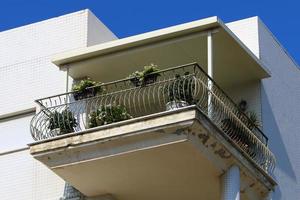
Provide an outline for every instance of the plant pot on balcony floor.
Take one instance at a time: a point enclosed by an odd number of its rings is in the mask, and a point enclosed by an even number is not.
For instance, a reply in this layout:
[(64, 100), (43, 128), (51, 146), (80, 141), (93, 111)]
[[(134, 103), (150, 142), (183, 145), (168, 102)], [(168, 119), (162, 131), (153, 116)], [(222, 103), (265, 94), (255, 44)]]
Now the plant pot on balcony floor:
[(178, 100), (173, 100), (175, 101), (171, 101), (166, 104), (166, 110), (168, 111), (172, 110), (176, 110), (176, 109), (184, 107), (189, 105), (186, 101)]
[(159, 75), (160, 74), (150, 74), (152, 75), (148, 75), (144, 77), (143, 81), (143, 85), (146, 85), (151, 84), (156, 82)]
[(54, 129), (53, 129), (50, 131), (51, 135), (58, 136), (59, 136), (61, 131), (60, 132), (60, 128), (56, 128)]
[(135, 77), (133, 78), (131, 78), (130, 81), (135, 87), (139, 87), (141, 84), (140, 80), (138, 79), (140, 78)]
[(74, 132), (74, 129), (66, 129), (56, 128), (52, 130), (51, 131), (51, 135), (56, 136), (58, 136)]

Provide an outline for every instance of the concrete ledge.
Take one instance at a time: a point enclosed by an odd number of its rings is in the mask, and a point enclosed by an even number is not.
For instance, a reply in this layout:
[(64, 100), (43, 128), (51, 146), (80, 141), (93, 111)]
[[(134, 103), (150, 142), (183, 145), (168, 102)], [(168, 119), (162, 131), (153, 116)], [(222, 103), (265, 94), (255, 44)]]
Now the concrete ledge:
[(196, 110), (191, 110), (181, 113), (175, 113), (150, 119), (146, 119), (142, 121), (138, 121), (134, 123), (130, 123), (129, 119), (126, 124), (119, 126), (114, 127), (105, 129), (97, 130), (83, 134), (78, 135), (76, 134), (67, 134), (62, 138), (58, 138), (54, 140), (46, 141), (44, 142), (42, 141), (37, 144), (33, 143), (29, 144), (30, 148), (30, 153), (33, 155), (38, 153), (57, 149), (65, 147), (78, 145), (110, 138), (113, 137), (122, 136), (126, 135), (130, 133), (141, 132), (151, 129), (156, 128), (156, 129), (163, 126), (170, 126), (174, 124), (177, 126), (181, 123), (194, 119), (196, 115)]

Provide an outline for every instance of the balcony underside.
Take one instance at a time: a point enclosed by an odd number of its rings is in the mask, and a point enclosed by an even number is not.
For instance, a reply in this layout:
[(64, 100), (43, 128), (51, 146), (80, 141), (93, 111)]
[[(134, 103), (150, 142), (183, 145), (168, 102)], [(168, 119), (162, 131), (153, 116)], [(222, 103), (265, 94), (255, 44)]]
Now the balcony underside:
[(247, 199), (247, 195), (253, 193), (259, 196), (263, 196), (274, 187), (275, 183), (273, 179), (260, 168), (235, 145), (204, 115), (194, 106), (181, 109), (160, 113), (87, 130), (83, 132), (65, 135), (31, 144), (30, 146), (31, 154), (61, 177), (87, 196), (95, 196), (107, 194), (111, 194), (118, 199), (131, 200), (143, 199), (147, 200), (154, 199), (220, 199), (219, 180), (225, 170), (234, 163), (241, 167), (242, 199)]

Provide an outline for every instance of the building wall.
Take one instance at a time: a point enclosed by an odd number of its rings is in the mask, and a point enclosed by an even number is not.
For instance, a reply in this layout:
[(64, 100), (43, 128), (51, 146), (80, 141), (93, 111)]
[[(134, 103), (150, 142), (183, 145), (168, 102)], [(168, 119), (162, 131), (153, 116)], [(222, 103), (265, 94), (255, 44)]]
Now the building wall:
[(84, 10), (78, 12), (62, 16), (36, 23), (6, 31), (0, 32), (0, 82), (0, 90), (5, 98), (0, 98), (0, 117), (3, 115), (27, 109), (35, 106), (33, 100), (39, 98), (65, 91), (65, 82), (66, 77), (65, 72), (59, 71), (57, 67), (51, 63), (51, 57), (55, 54), (65, 51), (113, 40), (117, 37), (109, 30), (88, 10)]
[(260, 58), (266, 66), (271, 72), (271, 78), (262, 81), (262, 108), (264, 128), (265, 132), (269, 135), (270, 141), (270, 148), (277, 158), (277, 166), (275, 170), (275, 177), (279, 185), (274, 194), (273, 200), (282, 199), (300, 199), (300, 150), (299, 146), (300, 142), (300, 108), (299, 104), (300, 96), (300, 70), (296, 63), (293, 61), (262, 22), (258, 19), (259, 40), (260, 52)]
[(35, 105), (33, 100), (39, 98), (65, 91), (65, 72), (59, 71), (50, 61), (53, 54), (63, 51), (80, 47), (86, 46), (86, 12), (84, 11), (51, 19), (22, 27), (6, 31), (0, 33), (0, 68), (1, 80), (0, 88), (3, 98), (0, 99), (0, 115), (12, 113), (34, 107)]
[(253, 17), (251, 18), (244, 19), (237, 21), (231, 22), (226, 24), (231, 31), (236, 35), (237, 35), (240, 40), (258, 57), (259, 57), (259, 45), (258, 36), (257, 21), (257, 17)]
[[(34, 142), (33, 141), (33, 140), (30, 133), (29, 127), (30, 121), (33, 116), (33, 114), (29, 114), (27, 115), (23, 115), (12, 118), (5, 120), (1, 120), (0, 123), (0, 154), (3, 153), (16, 150), (19, 149), (26, 148), (28, 143)], [(1, 191), (0, 189), (0, 193), (1, 195)]]
[(248, 108), (247, 111), (250, 111), (256, 113), (259, 121), (261, 121), (261, 85), (259, 81), (250, 81), (230, 88), (225, 88), (226, 92), (233, 100), (235, 102), (238, 104), (241, 100), (245, 100), (247, 103)]
[[(271, 77), (261, 81), (261, 94), (262, 114), (263, 128), (264, 132), (269, 138), (269, 147), (275, 155), (277, 159), (277, 164), (274, 173), (274, 177), (279, 185), (273, 194), (273, 200), (300, 199), (300, 150), (299, 146), (300, 142), (300, 114), (300, 108), (299, 104), (300, 94), (300, 71), (299, 67), (288, 54), (268, 29), (257, 16), (253, 18), (247, 19), (235, 22), (229, 24), (229, 28), (245, 43), (251, 51), (258, 56), (265, 66), (271, 72)], [(258, 36), (252, 36), (256, 34)]]
[[(29, 127), (30, 121), (34, 113), (35, 104), (33, 100), (40, 98), (60, 93), (65, 92), (66, 88), (66, 72), (59, 70), (55, 65), (51, 63), (51, 57), (55, 54), (77, 48), (85, 47), (89, 45), (112, 40), (116, 38), (102, 23), (94, 19), (93, 14), (87, 10), (81, 11), (58, 17), (21, 27), (2, 32), (0, 32), (0, 89), (1, 93), (0, 104), (0, 187), (0, 195), (1, 199), (18, 199), (27, 200), (54, 199), (56, 200), (63, 196), (64, 182), (48, 169), (33, 159), (28, 151), (27, 144), (33, 142), (30, 134)], [(25, 112), (31, 111), (28, 115)]]
[(29, 154), (29, 150), (23, 150), (17, 152), (1, 155), (0, 153), (0, 192), (1, 200), (57, 200), (63, 196), (64, 185), (64, 181), (54, 174), (49, 171), (49, 169), (36, 160)]
[[(248, 105), (248, 111), (254, 111), (257, 115), (260, 121), (262, 121), (261, 117), (262, 113), (261, 104), (261, 83), (258, 81), (252, 81), (230, 88), (226, 88), (226, 91), (233, 100), (238, 103), (242, 99), (247, 101)], [(253, 18), (244, 19), (237, 21), (231, 22), (226, 24), (231, 31), (253, 52), (253, 54), (259, 58), (259, 47), (258, 36), (257, 21), (257, 17), (251, 17)]]
[[(117, 39), (117, 37), (96, 17), (93, 13), (89, 11), (88, 14), (88, 24), (87, 35), (88, 33), (87, 40), (87, 46), (90, 46)], [(98, 28), (95, 28), (96, 27)]]

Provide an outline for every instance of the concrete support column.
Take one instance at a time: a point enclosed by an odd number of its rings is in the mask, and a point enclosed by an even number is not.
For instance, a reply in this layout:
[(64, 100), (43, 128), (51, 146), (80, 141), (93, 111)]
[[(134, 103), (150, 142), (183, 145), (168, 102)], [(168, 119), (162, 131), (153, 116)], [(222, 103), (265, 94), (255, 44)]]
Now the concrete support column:
[(207, 37), (207, 61), (208, 71), (208, 75), (213, 78), (213, 41), (212, 32), (208, 32)]
[(272, 200), (272, 193), (274, 192), (270, 191), (268, 195), (263, 199), (266, 200)]
[(224, 175), (223, 179), (223, 183), (222, 188), (223, 186), (222, 200), (240, 200), (240, 171), (238, 166), (234, 165), (230, 167)]
[(83, 194), (71, 185), (69, 183), (65, 183), (64, 194), (62, 198), (59, 199), (62, 200), (84, 200), (85, 198)]
[[(210, 77), (213, 78), (213, 41), (212, 32), (208, 32), (207, 39), (207, 72)], [(211, 101), (212, 103), (212, 96), (210, 92), (208, 94), (208, 116), (210, 117), (213, 111), (211, 110), (213, 109), (212, 106)], [(208, 90), (211, 91), (213, 87), (213, 83), (209, 78), (207, 83), (208, 85)]]

